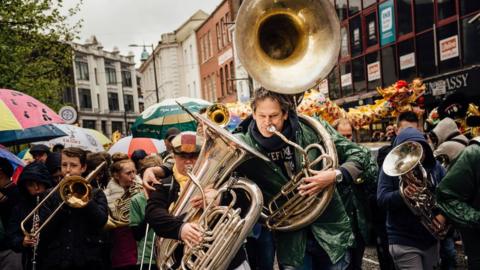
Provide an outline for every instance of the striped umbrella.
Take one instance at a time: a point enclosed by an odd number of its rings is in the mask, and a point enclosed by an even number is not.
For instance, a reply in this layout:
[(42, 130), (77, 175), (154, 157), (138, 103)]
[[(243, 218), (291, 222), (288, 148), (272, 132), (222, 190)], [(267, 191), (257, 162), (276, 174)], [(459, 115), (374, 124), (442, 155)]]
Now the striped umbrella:
[(128, 136), (121, 139), (114, 144), (112, 146), (108, 151), (111, 155), (118, 152), (127, 154), (130, 156), (136, 150), (143, 149), (147, 154), (156, 153), (160, 153), (166, 150), (165, 145), (163, 141), (150, 138), (133, 138), (132, 136)]
[(175, 127), (183, 131), (196, 131), (196, 121), (175, 102), (178, 102), (193, 112), (197, 112), (201, 109), (212, 104), (206, 100), (184, 97), (174, 99), (166, 99), (159, 103), (151, 106), (144, 111), (136, 120), (132, 127), (132, 133), (134, 137), (143, 137), (163, 139), (167, 131), (171, 127)]

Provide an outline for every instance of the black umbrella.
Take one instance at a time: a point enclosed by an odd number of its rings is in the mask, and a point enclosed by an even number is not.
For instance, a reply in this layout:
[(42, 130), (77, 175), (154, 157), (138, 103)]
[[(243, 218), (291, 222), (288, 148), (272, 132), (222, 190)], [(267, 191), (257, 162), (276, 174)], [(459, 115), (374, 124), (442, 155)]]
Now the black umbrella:
[(50, 124), (19, 130), (12, 130), (0, 131), (0, 144), (7, 146), (17, 145), (27, 143), (39, 141), (44, 141), (60, 137), (68, 135), (60, 129), (51, 124)]

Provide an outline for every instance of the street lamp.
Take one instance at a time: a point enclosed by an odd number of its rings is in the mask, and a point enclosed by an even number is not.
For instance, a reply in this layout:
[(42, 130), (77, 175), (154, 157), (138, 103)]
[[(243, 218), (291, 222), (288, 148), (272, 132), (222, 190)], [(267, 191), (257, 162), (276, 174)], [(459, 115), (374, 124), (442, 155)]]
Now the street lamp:
[(156, 66), (155, 48), (153, 44), (151, 45), (144, 45), (130, 44), (129, 47), (141, 47), (145, 48), (146, 47), (150, 47), (152, 50), (152, 55), (154, 74), (155, 87), (156, 97), (157, 103), (159, 103), (159, 93), (157, 77)]

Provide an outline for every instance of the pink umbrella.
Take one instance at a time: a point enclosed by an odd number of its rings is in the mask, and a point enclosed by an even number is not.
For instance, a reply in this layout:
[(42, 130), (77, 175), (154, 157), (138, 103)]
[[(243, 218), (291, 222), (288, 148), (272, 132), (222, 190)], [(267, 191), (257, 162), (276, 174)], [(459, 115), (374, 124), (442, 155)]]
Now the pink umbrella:
[(0, 89), (0, 114), (2, 118), (0, 122), (0, 131), (13, 130), (18, 130), (35, 127), (48, 124), (58, 123), (62, 123), (64, 122), (57, 114), (44, 104), (32, 97), (24, 93), (13, 90), (5, 89)]
[(119, 152), (128, 154), (130, 156), (132, 155), (133, 151), (137, 150), (142, 149), (148, 154), (155, 153), (160, 153), (166, 150), (164, 142), (156, 139), (148, 138), (132, 138), (132, 136), (128, 136), (121, 139), (114, 144), (108, 151), (111, 155), (112, 154)]

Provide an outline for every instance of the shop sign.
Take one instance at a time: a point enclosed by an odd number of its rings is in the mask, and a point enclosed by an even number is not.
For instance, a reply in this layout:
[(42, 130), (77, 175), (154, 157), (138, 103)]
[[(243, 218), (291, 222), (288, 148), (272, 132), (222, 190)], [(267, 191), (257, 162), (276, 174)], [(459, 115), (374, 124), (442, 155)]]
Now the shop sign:
[(477, 92), (480, 85), (480, 67), (474, 67), (469, 69), (458, 71), (447, 75), (425, 80), (424, 83), (426, 84), (427, 88), (426, 94), (430, 94), (434, 96), (442, 95), (460, 90), (468, 94), (473, 95)]
[(393, 0), (389, 0), (379, 5), (380, 36), (381, 46), (391, 43), (395, 41), (396, 37), (395, 29), (394, 4)]
[(344, 87), (352, 85), (352, 74), (350, 73), (346, 74), (341, 75), (341, 86)]
[(368, 76), (368, 80), (369, 82), (377, 80), (381, 78), (380, 67), (380, 62), (378, 61), (375, 62), (367, 65)]
[(63, 106), (59, 111), (59, 115), (66, 124), (72, 124), (76, 122), (77, 121), (77, 117), (78, 115), (76, 109), (70, 106)]
[(440, 60), (443, 61), (453, 58), (457, 57), (459, 56), (458, 39), (458, 35), (456, 35), (439, 41), (440, 56)]
[(415, 66), (415, 53), (414, 52), (401, 56), (400, 57), (400, 69), (403, 70), (410, 68)]
[(320, 93), (325, 95), (327, 96), (329, 92), (328, 79), (325, 79), (321, 81), (318, 86), (318, 89)]

